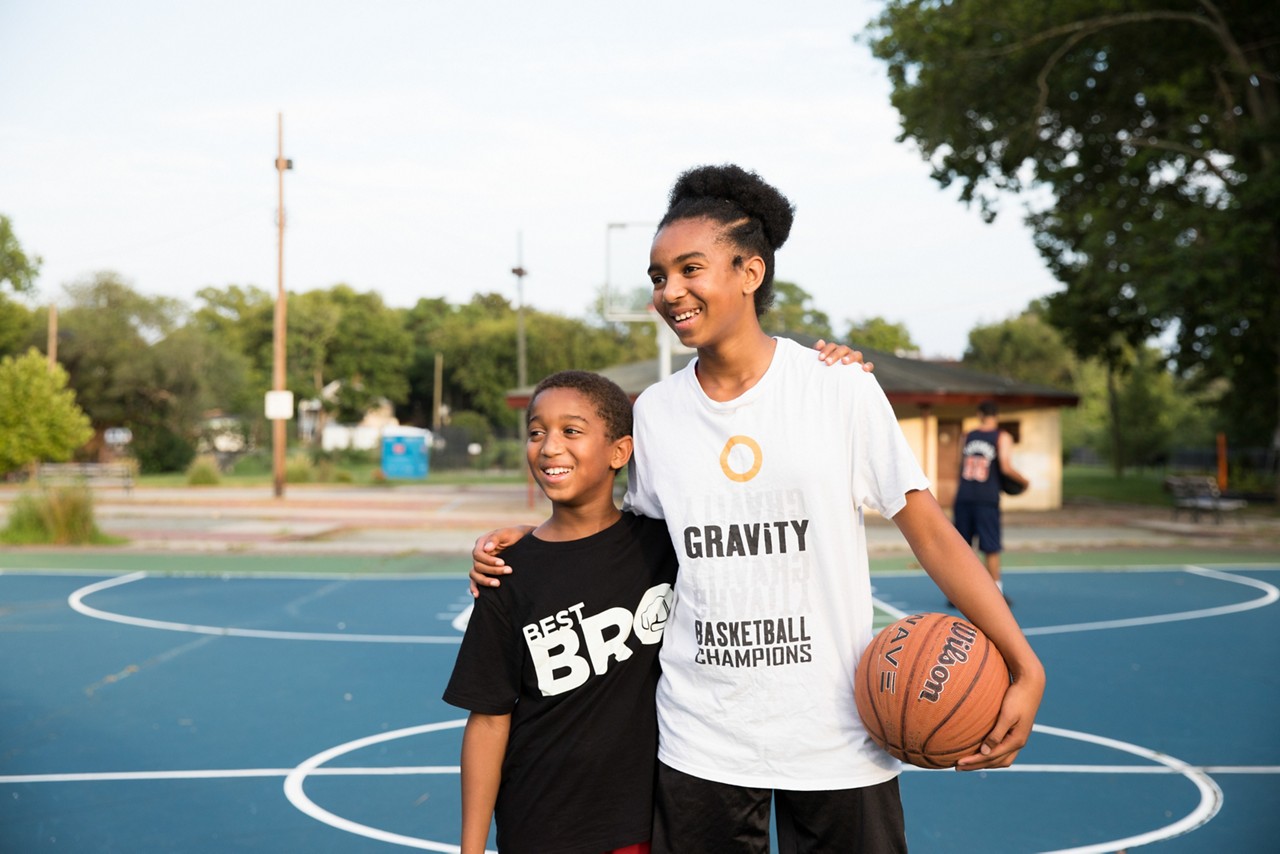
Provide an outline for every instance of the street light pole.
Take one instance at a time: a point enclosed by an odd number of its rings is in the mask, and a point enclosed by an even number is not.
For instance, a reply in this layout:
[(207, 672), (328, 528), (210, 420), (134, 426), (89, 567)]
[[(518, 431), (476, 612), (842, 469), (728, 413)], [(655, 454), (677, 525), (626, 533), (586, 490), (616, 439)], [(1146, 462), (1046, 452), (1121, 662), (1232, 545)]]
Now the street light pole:
[[(284, 199), (284, 172), (292, 168), (292, 161), (285, 158), (283, 152), (283, 124), (282, 113), (278, 113), (278, 154), (274, 164), (278, 174), (278, 277), (273, 330), (273, 389), (278, 400), (285, 390), (286, 360), (286, 316), (287, 302), (283, 277), (285, 216)], [(278, 411), (267, 414), (272, 420), (273, 467), (273, 493), (276, 498), (283, 498), (285, 485), (285, 459), (287, 440), (287, 416)]]
[(523, 279), (527, 274), (522, 261), (522, 232), (518, 232), (518, 253), (517, 266), (510, 271), (517, 277), (517, 386), (523, 389), (527, 384), (527, 367), (525, 325), (523, 305)]

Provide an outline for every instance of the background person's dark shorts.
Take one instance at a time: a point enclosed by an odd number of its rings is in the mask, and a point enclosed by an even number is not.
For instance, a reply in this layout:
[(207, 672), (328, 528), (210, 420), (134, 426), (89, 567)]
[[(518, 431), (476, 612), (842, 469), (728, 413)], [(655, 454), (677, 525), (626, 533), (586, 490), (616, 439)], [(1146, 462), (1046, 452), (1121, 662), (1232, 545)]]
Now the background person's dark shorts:
[(979, 550), (987, 555), (1002, 552), (1001, 527), (1001, 511), (998, 504), (983, 504), (967, 502), (957, 502), (953, 508), (954, 524), (964, 540), (971, 545), (976, 535)]

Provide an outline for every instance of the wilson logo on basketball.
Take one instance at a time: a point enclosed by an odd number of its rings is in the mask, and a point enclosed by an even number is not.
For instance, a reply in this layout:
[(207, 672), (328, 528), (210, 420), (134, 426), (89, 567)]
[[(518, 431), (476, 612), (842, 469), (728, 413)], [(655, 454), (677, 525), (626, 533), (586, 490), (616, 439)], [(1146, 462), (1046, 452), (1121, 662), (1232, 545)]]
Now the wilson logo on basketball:
[(956, 621), (951, 627), (951, 632), (937, 658), (934, 666), (919, 695), (919, 699), (937, 703), (951, 674), (951, 667), (968, 661), (968, 654), (972, 647), (977, 635), (976, 629), (968, 624)]
[(926, 768), (953, 767), (962, 758), (977, 753), (994, 725), (1010, 681), (1007, 667), (996, 646), (976, 627), (953, 615), (930, 613), (906, 617), (882, 629), (861, 654), (854, 678), (855, 705), (869, 737), (893, 757)]

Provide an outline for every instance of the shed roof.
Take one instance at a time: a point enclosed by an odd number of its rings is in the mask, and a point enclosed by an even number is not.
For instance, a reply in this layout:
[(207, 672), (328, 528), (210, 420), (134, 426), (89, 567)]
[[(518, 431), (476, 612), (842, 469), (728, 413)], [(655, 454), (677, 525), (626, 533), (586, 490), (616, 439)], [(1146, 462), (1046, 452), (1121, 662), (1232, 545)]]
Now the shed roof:
[[(875, 364), (875, 375), (893, 405), (959, 405), (974, 407), (983, 400), (992, 399), (1005, 406), (1034, 407), (1054, 407), (1075, 406), (1079, 399), (1076, 394), (1047, 386), (974, 371), (958, 364), (901, 357), (888, 352), (862, 347), (864, 358)], [(647, 388), (660, 379), (657, 358), (601, 368), (598, 373), (614, 381), (634, 399)], [(509, 390), (506, 399), (511, 408), (527, 407), (534, 385)], [(671, 372), (675, 373), (685, 367), (696, 353), (672, 353)], [(785, 334), (778, 337), (787, 337), (810, 347), (818, 339), (800, 334)]]

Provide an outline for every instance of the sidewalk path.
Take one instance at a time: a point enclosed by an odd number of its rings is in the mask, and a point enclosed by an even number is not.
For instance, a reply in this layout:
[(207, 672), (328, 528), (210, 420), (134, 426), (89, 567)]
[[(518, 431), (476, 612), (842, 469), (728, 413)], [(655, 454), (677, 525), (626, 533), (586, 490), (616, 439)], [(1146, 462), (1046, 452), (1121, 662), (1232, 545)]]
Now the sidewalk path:
[[(499, 526), (537, 522), (548, 514), (549, 506), (542, 494), (531, 495), (526, 485), (411, 485), (388, 487), (289, 485), (283, 498), (273, 498), (270, 488), (215, 487), (135, 488), (130, 496), (116, 488), (95, 488), (95, 512), (102, 531), (129, 539), (122, 551), (186, 551), (276, 554), (467, 554), (478, 535)], [(1041, 512), (1005, 513), (1005, 548), (1011, 553), (1116, 547), (1159, 548), (1184, 545), (1271, 548), (1280, 553), (1280, 521), (1273, 517), (1224, 520), (1223, 524), (1176, 522), (1164, 508), (1096, 506)], [(868, 545), (873, 555), (906, 554), (909, 548), (893, 524), (870, 513), (867, 522)], [(0, 488), (0, 525), (21, 489), (5, 485)]]

